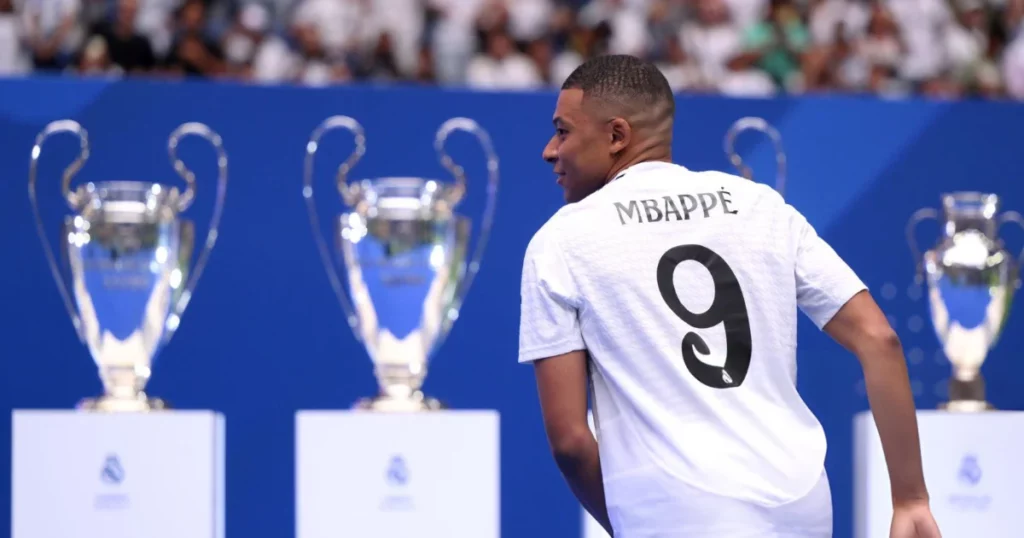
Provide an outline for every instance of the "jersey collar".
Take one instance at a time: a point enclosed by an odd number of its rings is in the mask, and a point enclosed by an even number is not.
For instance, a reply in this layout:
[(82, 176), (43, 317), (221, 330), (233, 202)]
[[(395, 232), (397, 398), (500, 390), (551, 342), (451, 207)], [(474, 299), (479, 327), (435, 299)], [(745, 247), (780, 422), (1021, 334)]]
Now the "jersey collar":
[(630, 174), (641, 172), (645, 172), (671, 168), (680, 168), (680, 166), (674, 163), (662, 161), (646, 161), (644, 162), (636, 163), (620, 171), (609, 183), (620, 179)]

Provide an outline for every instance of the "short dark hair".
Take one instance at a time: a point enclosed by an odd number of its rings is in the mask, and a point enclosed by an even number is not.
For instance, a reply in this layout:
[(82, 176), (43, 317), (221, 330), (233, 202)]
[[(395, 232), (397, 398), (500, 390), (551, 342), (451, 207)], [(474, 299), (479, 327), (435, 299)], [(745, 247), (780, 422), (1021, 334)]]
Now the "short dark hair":
[(633, 107), (665, 106), (669, 115), (674, 115), (675, 109), (674, 95), (668, 82), (663, 74), (654, 64), (631, 55), (601, 55), (586, 61), (572, 72), (562, 85), (562, 89), (581, 89), (585, 97), (594, 97)]

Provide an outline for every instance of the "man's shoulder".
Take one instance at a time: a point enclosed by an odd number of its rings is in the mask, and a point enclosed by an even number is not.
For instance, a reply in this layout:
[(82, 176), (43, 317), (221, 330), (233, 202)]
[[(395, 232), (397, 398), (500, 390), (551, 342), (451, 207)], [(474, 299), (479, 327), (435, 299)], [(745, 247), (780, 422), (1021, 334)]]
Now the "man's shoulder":
[(694, 172), (702, 179), (701, 183), (710, 188), (726, 190), (737, 205), (748, 209), (748, 214), (758, 215), (760, 218), (773, 220), (789, 218), (795, 209), (787, 203), (782, 194), (775, 190), (774, 186), (757, 182), (738, 175), (720, 171), (708, 171)]
[(527, 247), (526, 253), (526, 257), (537, 256), (543, 252), (553, 248), (557, 249), (560, 242), (564, 227), (567, 219), (566, 215), (573, 212), (573, 203), (562, 207), (543, 224), (533, 235)]
[(534, 234), (527, 248), (526, 257), (546, 255), (550, 256), (565, 257), (567, 250), (574, 250), (574, 245), (595, 235), (595, 230), (600, 229), (602, 222), (602, 205), (598, 200), (600, 191), (579, 202), (564, 205), (543, 224)]
[(695, 180), (702, 182), (718, 182), (723, 186), (735, 190), (741, 190), (768, 196), (781, 200), (781, 196), (771, 186), (753, 181), (736, 174), (718, 170), (695, 170), (679, 165), (675, 165), (639, 171), (635, 173), (640, 177), (661, 178), (673, 178)]
[(774, 202), (783, 202), (783, 198), (774, 188), (769, 185), (751, 180), (739, 175), (722, 171), (714, 170), (705, 170), (707, 171), (691, 172), (699, 177), (710, 181), (723, 183), (723, 186), (727, 187), (734, 191), (745, 191), (757, 197), (766, 197)]

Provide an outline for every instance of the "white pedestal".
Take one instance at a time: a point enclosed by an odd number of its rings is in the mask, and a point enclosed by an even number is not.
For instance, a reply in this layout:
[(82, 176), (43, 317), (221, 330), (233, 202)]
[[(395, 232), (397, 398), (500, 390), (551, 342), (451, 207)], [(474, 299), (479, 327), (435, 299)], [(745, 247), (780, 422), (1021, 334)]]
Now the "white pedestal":
[(103, 414), (68, 410), (14, 410), (12, 420), (12, 538), (44, 538), (65, 537), (86, 538), (224, 538), (224, 418), (213, 411), (165, 411), (150, 413)]
[[(996, 411), (973, 414), (961, 414), (938, 411), (918, 411), (918, 418), (925, 478), (931, 500), (931, 508), (944, 537), (1020, 538), (1024, 521), (1024, 460), (1020, 455), (1024, 441), (1024, 412)], [(869, 412), (862, 412), (855, 417), (855, 538), (888, 538), (892, 512), (891, 495), (887, 469), (873, 418)]]
[(419, 413), (376, 413), (365, 411), (299, 411), (296, 417), (296, 498), (297, 538), (357, 538), (395, 536), (414, 536), (418, 538), (500, 538), (500, 445), (499, 416), (496, 411), (445, 411)]
[[(585, 509), (581, 507), (582, 517), (582, 531), (583, 538), (610, 538), (609, 534), (603, 528)], [(593, 415), (592, 411), (588, 411), (588, 420), (592, 433), (595, 429)]]

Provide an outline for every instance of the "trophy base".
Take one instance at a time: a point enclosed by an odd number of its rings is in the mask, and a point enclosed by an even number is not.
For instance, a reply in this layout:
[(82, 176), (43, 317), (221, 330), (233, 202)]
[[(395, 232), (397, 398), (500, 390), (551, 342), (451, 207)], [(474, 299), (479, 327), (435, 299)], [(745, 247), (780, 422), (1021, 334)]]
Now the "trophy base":
[(353, 407), (353, 409), (377, 412), (394, 413), (406, 413), (436, 411), (445, 409), (445, 406), (439, 401), (435, 399), (426, 397), (420, 392), (416, 392), (411, 398), (396, 398), (382, 395), (372, 398), (365, 398), (358, 401)]
[(164, 400), (147, 398), (143, 393), (137, 398), (131, 399), (117, 398), (105, 396), (98, 398), (90, 398), (82, 400), (76, 407), (81, 410), (95, 412), (118, 413), (145, 412), (167, 410), (171, 408)]
[(996, 409), (985, 400), (985, 386), (984, 381), (980, 376), (965, 382), (954, 378), (950, 380), (949, 391), (950, 401), (939, 405), (940, 410), (955, 412), (971, 413), (987, 411)]
[(997, 409), (991, 404), (982, 400), (957, 400), (940, 404), (938, 408), (944, 411), (956, 413), (974, 413), (987, 411), (991, 411)]

